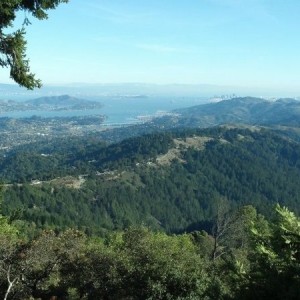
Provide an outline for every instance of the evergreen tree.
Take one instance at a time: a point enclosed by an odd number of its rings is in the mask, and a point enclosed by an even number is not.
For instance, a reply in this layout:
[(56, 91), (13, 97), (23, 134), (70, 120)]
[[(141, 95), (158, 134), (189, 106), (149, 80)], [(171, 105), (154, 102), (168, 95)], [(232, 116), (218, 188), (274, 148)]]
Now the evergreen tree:
[(241, 290), (241, 294), (240, 299), (299, 299), (300, 291), (300, 219), (295, 214), (284, 207), (277, 205), (276, 210), (277, 215), (275, 221), (269, 224), (269, 230), (262, 230), (258, 223), (254, 223), (252, 230), (254, 241), (252, 255), (250, 252), (250, 259), (251, 265), (249, 273), (245, 274), (248, 281)]
[(56, 8), (61, 3), (69, 1), (67, 0), (6, 0), (0, 2), (0, 67), (6, 67), (10, 68), (10, 77), (20, 85), (30, 89), (37, 87), (41, 87), (41, 81), (35, 78), (35, 75), (30, 70), (29, 61), (26, 57), (26, 51), (25, 26), (29, 25), (30, 21), (27, 16), (24, 19), (22, 28), (10, 33), (6, 33), (6, 30), (13, 28), (13, 22), (15, 19), (18, 11), (24, 11), (30, 14), (37, 19), (42, 20), (47, 18), (47, 10)]

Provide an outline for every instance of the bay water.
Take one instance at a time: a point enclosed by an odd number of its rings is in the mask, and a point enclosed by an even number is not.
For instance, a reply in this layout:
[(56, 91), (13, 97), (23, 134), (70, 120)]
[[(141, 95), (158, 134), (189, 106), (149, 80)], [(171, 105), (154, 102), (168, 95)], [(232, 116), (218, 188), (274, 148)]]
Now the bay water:
[(104, 125), (132, 124), (139, 122), (152, 116), (161, 115), (168, 112), (172, 112), (172, 110), (182, 108), (203, 104), (208, 102), (207, 98), (193, 97), (112, 97), (114, 98), (107, 97), (92, 99), (91, 100), (99, 102), (103, 105), (101, 109), (71, 110), (62, 110), (58, 111), (52, 110), (38, 110), (16, 111), (1, 113), (0, 117), (27, 118), (34, 116), (49, 117), (65, 117), (97, 115), (105, 115), (106, 119)]

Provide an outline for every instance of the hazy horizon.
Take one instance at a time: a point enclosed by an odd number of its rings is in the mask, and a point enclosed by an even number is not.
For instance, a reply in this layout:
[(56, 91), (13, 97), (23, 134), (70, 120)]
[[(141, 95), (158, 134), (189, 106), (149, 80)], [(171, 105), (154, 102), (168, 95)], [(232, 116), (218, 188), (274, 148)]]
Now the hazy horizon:
[(223, 86), (204, 84), (161, 84), (139, 83), (102, 83), (98, 84), (84, 83), (73, 83), (57, 85), (45, 85), (40, 89), (36, 89), (31, 91), (14, 84), (6, 84), (0, 83), (0, 100), (6, 100), (31, 99), (46, 96), (55, 96), (67, 94), (73, 96), (90, 98), (105, 97), (132, 96), (143, 95), (151, 97), (185, 97), (208, 98), (219, 97), (229, 95), (235, 95), (241, 97), (252, 96), (250, 97), (271, 98), (284, 98), (288, 97), (295, 98), (299, 98), (300, 94), (295, 91), (283, 90), (279, 88), (276, 90), (255, 89), (244, 87), (239, 87)]

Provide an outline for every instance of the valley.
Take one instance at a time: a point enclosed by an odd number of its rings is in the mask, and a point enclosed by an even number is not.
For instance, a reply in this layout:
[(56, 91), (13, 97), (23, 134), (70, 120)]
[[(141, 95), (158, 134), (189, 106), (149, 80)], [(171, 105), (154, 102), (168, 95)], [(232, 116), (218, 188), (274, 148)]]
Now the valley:
[(155, 133), (127, 139), (117, 143), (107, 144), (94, 137), (69, 138), (67, 142), (35, 143), (30, 150), (25, 148), (16, 149), (0, 160), (1, 182), (11, 185), (5, 189), (3, 208), (8, 215), (17, 207), (21, 208), (24, 218), (42, 228), (53, 227), (58, 228), (71, 227), (86, 228), (90, 233), (99, 234), (133, 225), (146, 224), (151, 227), (174, 233), (194, 229), (200, 230), (203, 222), (209, 222), (214, 215), (216, 200), (222, 198), (227, 199), (232, 207), (238, 207), (242, 205), (254, 205), (259, 212), (269, 215), (276, 202), (285, 205), (299, 213), (298, 197), (300, 193), (298, 181), (300, 174), (299, 158), (300, 154), (300, 142), (285, 135), (266, 128), (252, 127), (242, 129), (231, 126), (225, 126), (205, 129), (179, 129), (173, 132)]
[(183, 1), (133, 1), (0, 0), (0, 287), (0, 299), (11, 300), (300, 300), (300, 158), (299, 17), (300, 1), (233, 0)]
[[(104, 116), (81, 116), (51, 118), (35, 117), (19, 119), (0, 118), (1, 141), (0, 178), (2, 192), (0, 238), (4, 241), (1, 250), (11, 261), (4, 259), (0, 263), (27, 278), (15, 287), (16, 294), (47, 298), (49, 294), (78, 298), (79, 293), (100, 299), (124, 299), (128, 297), (147, 299), (148, 295), (164, 299), (175, 292), (183, 299), (245, 299), (252, 299), (258, 290), (264, 295), (286, 296), (283, 278), (276, 282), (276, 289), (261, 287), (261, 281), (275, 282), (269, 275), (278, 274), (279, 269), (297, 266), (294, 256), (286, 263), (286, 254), (291, 249), (297, 253), (297, 240), (283, 250), (277, 248), (278, 240), (283, 246), (292, 236), (298, 237), (299, 219), (300, 137), (296, 102), (283, 110), (277, 122), (267, 122), (278, 116), (277, 104), (250, 98), (208, 104), (154, 118), (141, 124), (112, 128), (103, 126)], [(292, 292), (297, 291), (296, 271), (288, 272), (284, 269), (283, 277), (293, 283)], [(271, 112), (259, 123), (260, 109), (248, 109), (258, 105)], [(273, 272), (265, 271), (266, 262), (276, 268)], [(57, 279), (56, 287), (48, 283), (49, 277)], [(164, 291), (155, 292), (157, 281)], [(32, 288), (31, 279), (39, 284)], [(264, 278), (256, 277), (257, 269)], [(250, 117), (243, 122), (245, 113)], [(265, 257), (266, 244), (269, 256)], [(144, 286), (155, 290), (145, 291)], [(157, 280), (152, 285), (149, 278)], [(5, 292), (5, 276), (2, 280)], [(215, 289), (217, 283), (221, 290)], [(237, 101), (241, 103), (237, 110)], [(212, 110), (215, 114), (212, 122)], [(273, 254), (277, 255), (274, 263)]]

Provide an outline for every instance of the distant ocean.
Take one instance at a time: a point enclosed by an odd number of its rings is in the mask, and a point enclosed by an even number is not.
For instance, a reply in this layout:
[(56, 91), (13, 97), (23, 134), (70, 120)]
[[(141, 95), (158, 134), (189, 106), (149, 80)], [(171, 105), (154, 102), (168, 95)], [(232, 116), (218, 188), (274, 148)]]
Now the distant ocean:
[(106, 125), (131, 124), (139, 122), (148, 117), (164, 113), (165, 112), (170, 112), (175, 109), (188, 107), (203, 104), (208, 102), (208, 98), (195, 98), (189, 97), (185, 98), (181, 97), (156, 97), (134, 98), (127, 97), (117, 98), (112, 98), (104, 97), (106, 98), (96, 99), (94, 98), (90, 100), (96, 100), (103, 104), (103, 107), (99, 109), (87, 110), (59, 111), (17, 111), (4, 113), (0, 114), (0, 117), (6, 117), (21, 118), (34, 116), (49, 117), (63, 117), (95, 115), (104, 115), (107, 117), (104, 123)]

